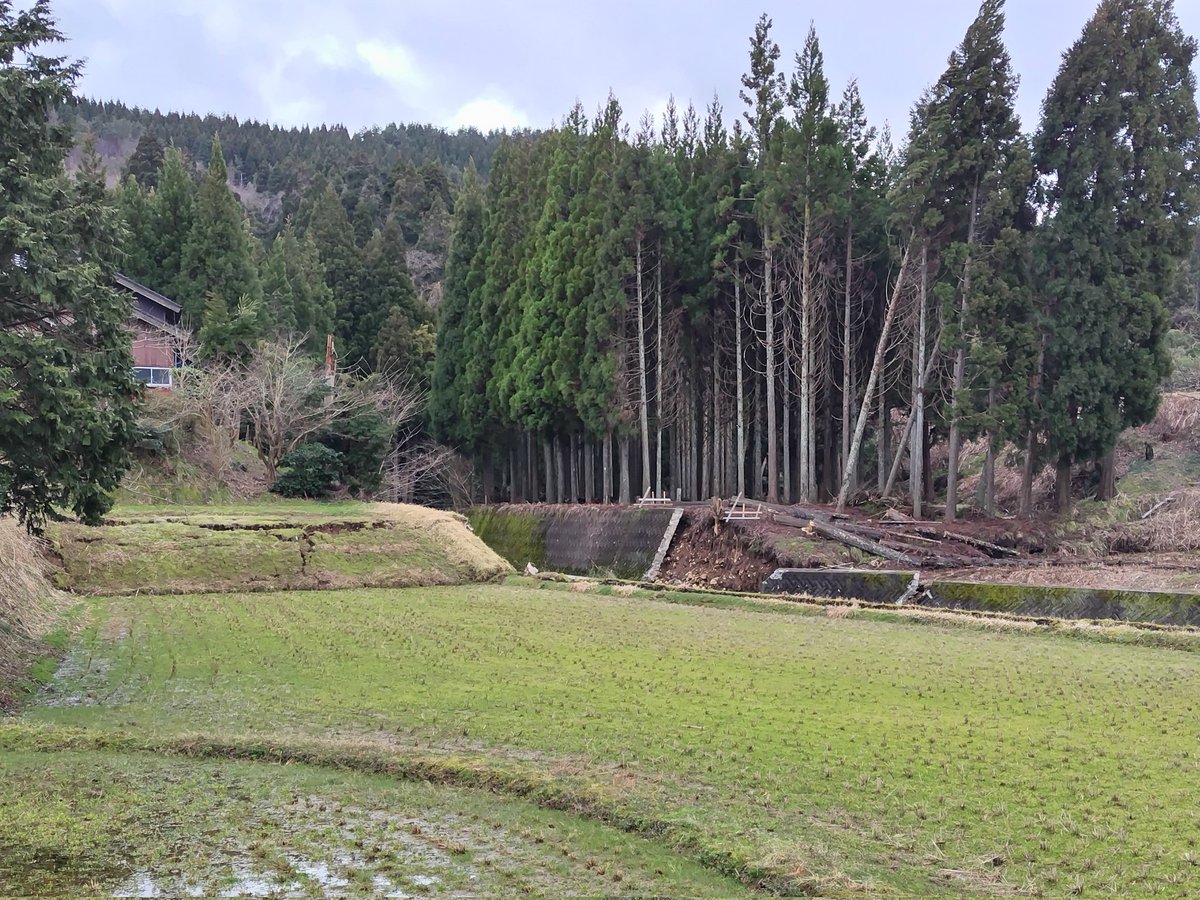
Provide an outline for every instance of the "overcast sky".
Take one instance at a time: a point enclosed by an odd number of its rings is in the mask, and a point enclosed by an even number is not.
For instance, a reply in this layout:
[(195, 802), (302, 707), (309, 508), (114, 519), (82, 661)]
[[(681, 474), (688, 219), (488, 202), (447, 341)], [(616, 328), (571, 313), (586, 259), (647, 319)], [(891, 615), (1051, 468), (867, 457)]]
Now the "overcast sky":
[[(342, 123), (354, 130), (395, 121), (478, 127), (548, 126), (578, 99), (592, 112), (613, 88), (631, 121), (645, 109), (660, 112), (669, 94), (702, 108), (717, 91), (728, 113), (741, 110), (737, 81), (746, 66), (749, 35), (764, 5), (733, 0), (612, 0), (591, 3), (548, 0), (129, 0), (57, 0), (52, 4), (73, 55), (86, 59), (83, 95), (165, 110), (227, 113), (286, 125)], [(890, 121), (899, 138), (906, 128), (908, 110), (925, 86), (934, 81), (977, 10), (976, 0), (847, 0), (806, 3), (789, 0), (769, 8), (788, 71), (812, 20), (817, 27), (835, 91), (857, 76), (872, 122)], [(1035, 127), (1038, 109), (1064, 51), (1076, 38), (1095, 7), (1095, 0), (1008, 0), (1006, 39), (1021, 79), (1020, 111), (1027, 130)], [(1200, 0), (1176, 0), (1178, 16), (1187, 33), (1200, 35)]]

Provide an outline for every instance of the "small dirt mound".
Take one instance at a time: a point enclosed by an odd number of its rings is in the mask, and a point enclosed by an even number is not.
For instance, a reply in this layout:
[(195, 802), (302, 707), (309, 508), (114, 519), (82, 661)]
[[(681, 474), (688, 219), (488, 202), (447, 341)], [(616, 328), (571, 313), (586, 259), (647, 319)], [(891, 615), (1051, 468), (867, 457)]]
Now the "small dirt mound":
[(741, 532), (727, 523), (716, 523), (711, 512), (688, 511), (676, 535), (661, 571), (659, 580), (668, 583), (735, 591), (758, 591), (763, 583), (779, 566), (777, 559), (752, 536)]

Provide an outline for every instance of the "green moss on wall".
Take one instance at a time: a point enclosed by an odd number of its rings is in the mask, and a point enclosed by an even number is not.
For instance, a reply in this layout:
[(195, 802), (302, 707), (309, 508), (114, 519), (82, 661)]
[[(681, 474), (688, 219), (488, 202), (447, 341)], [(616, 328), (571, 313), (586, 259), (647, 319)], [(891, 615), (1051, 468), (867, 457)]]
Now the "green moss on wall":
[(484, 507), (475, 507), (469, 512), (467, 517), (474, 532), (490, 547), (519, 571), (532, 562), (537, 568), (545, 568), (545, 540), (548, 523), (545, 518), (532, 512)]

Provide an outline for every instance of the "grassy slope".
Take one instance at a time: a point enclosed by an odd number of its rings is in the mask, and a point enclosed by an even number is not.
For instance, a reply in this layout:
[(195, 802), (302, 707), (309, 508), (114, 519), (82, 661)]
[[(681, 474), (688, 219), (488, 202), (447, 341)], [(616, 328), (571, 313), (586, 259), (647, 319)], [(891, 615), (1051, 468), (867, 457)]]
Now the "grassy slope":
[(115, 892), (141, 896), (221, 895), (228, 891), (372, 896), (402, 890), (406, 896), (468, 892), (472, 895), (598, 895), (620, 891), (644, 895), (728, 897), (742, 893), (740, 887), (647, 841), (569, 815), (459, 789), (304, 766), (284, 767), (229, 761), (184, 761), (141, 754), (66, 752), (52, 755), (15, 751), (0, 756), (0, 893), (7, 895), (93, 896)]
[(94, 600), (95, 623), (47, 704), (29, 712), (29, 719), (132, 736), (148, 745), (195, 751), (197, 732), (218, 743), (215, 753), (256, 743), (246, 754), (286, 755), (285, 747), (309, 748), (295, 758), (329, 760), (400, 759), (399, 771), (488, 783), (562, 806), (579, 805), (625, 826), (651, 832), (715, 865), (786, 887), (832, 892), (866, 883), (873, 894), (989, 894), (1023, 887), (1036, 893), (1181, 896), (1200, 874), (1193, 836), (1200, 817), (1198, 770), (1200, 655), (1059, 637), (854, 618), (805, 617), (789, 607), (701, 608), (522, 585), (415, 590)]
[(102, 529), (64, 523), (51, 531), (65, 569), (59, 576), (61, 586), (82, 594), (123, 594), (197, 591), (266, 590), (450, 584), (486, 580), (508, 571), (508, 566), (471, 533), (457, 516), (419, 507), (386, 504), (262, 501), (251, 504), (210, 507), (118, 507)]

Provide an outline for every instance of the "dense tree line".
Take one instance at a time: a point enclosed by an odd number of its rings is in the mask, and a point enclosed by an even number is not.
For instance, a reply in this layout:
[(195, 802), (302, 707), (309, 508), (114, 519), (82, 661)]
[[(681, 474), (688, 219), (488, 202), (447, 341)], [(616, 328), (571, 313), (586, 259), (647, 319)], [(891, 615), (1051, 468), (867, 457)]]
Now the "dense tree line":
[(221, 140), (213, 137), (207, 166), (201, 176), (176, 146), (162, 152), (160, 168), (142, 180), (154, 186), (147, 189), (131, 171), (116, 193), (128, 230), (122, 262), (124, 272), (175, 299), (183, 306), (184, 323), (199, 336), (201, 352), (244, 356), (256, 340), (276, 334), (308, 335), (311, 351), (323, 354), (326, 334), (333, 334), (341, 365), (398, 369), (421, 382), (427, 380), (432, 350), (432, 309), (419, 295), (407, 268), (408, 245), (399, 224), (392, 218), (360, 235), (332, 183), (325, 180), (298, 222), (289, 221), (273, 239), (260, 241), (252, 232), (247, 215), (231, 190)]
[(103, 170), (93, 145), (85, 145), (82, 162), (73, 178), (66, 174), (64, 165), (74, 140), (70, 129), (54, 121), (51, 113), (69, 99), (80, 69), (60, 56), (61, 39), (44, 1), (15, 12), (12, 0), (0, 0), (0, 92), (5, 100), (0, 121), (0, 514), (15, 512), (31, 530), (38, 530), (48, 518), (70, 509), (87, 523), (97, 523), (112, 505), (111, 494), (126, 466), (135, 429), (136, 397), (128, 335), (129, 300), (112, 290), (112, 276), (122, 234), (120, 217), (105, 190)]
[[(1073, 466), (1095, 464), (1102, 497), (1112, 493), (1112, 451), (1121, 429), (1150, 420), (1167, 367), (1165, 299), (1181, 292), (1200, 208), (1200, 134), (1192, 66), (1197, 50), (1162, 0), (1104, 0), (1063, 60), (1034, 133), (1024, 132), (1014, 108), (1018, 80), (1003, 42), (1003, 0), (986, 0), (940, 77), (915, 106), (902, 151), (870, 126), (855, 84), (834, 93), (814, 30), (786, 68), (765, 15), (751, 37), (741, 116), (729, 130), (719, 101), (628, 126), (614, 97), (590, 119), (578, 105), (553, 132), (509, 136), (496, 148), (486, 185), (469, 169), (456, 203), (433, 377), (430, 418), (435, 434), (476, 458), (487, 499), (623, 500), (654, 491), (693, 499), (737, 493), (784, 501), (847, 500), (868, 485), (888, 493), (905, 470), (915, 511), (942, 495), (948, 520), (959, 511), (963, 446), (975, 440), (986, 448), (977, 504), (993, 509), (996, 462), (1004, 453), (1024, 461), (1023, 512), (1031, 512), (1033, 475), (1047, 464), (1057, 467), (1060, 506), (1069, 506)], [(946, 463), (934, 471), (933, 447), (945, 447)]]

